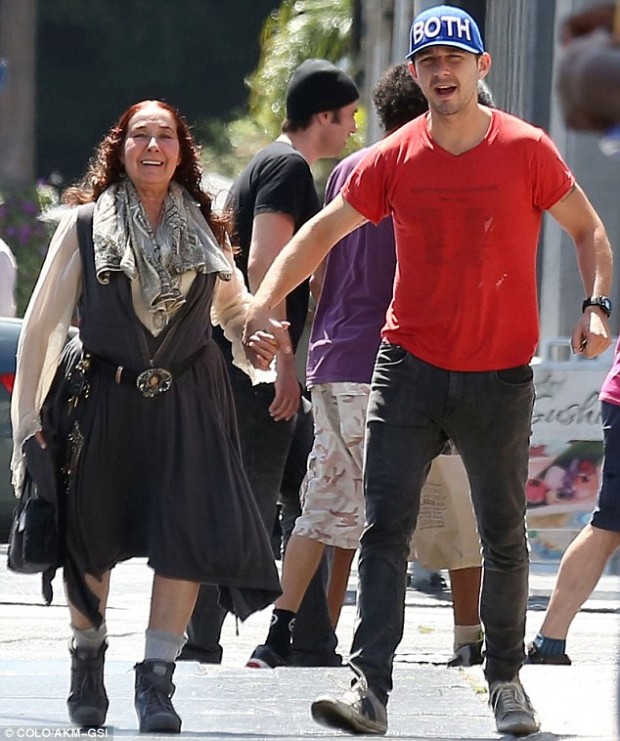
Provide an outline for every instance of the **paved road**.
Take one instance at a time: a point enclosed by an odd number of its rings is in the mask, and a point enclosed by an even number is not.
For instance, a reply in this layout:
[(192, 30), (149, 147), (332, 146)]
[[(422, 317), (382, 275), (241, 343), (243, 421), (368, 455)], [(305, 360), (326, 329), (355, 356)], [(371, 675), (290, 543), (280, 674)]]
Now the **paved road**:
[[(242, 668), (255, 645), (263, 640), (269, 617), (268, 609), (237, 626), (232, 618), (226, 621), (223, 633), (224, 657), (222, 666), (201, 666), (192, 662), (179, 664), (175, 677), (178, 689), (175, 704), (184, 721), (183, 736), (205, 739), (271, 739), (281, 741), (291, 738), (345, 738), (313, 723), (308, 711), (310, 699), (322, 691), (337, 691), (349, 681), (348, 669), (282, 669), (267, 672)], [(451, 670), (442, 665), (451, 652), (452, 618), (449, 602), (408, 590), (405, 635), (395, 660), (395, 688), (389, 704), (389, 738), (434, 739), (497, 739), (481, 669)], [(5, 549), (0, 546), (0, 741), (7, 730), (19, 738), (52, 738), (72, 733), (66, 721), (68, 615), (60, 592), (50, 608), (40, 604), (37, 578), (12, 574), (5, 569)], [(615, 692), (617, 667), (618, 577), (604, 577), (599, 589), (574, 622), (568, 649), (574, 661), (573, 667), (523, 667), (522, 679), (543, 720), (543, 731), (532, 738), (541, 741), (561, 739), (615, 739)], [(132, 703), (133, 663), (141, 660), (148, 607), (149, 570), (141, 560), (134, 560), (117, 567), (113, 578), (108, 617), (110, 648), (107, 655), (106, 680), (111, 702), (105, 734), (138, 737)], [(553, 574), (533, 573), (527, 636), (532, 637), (542, 621), (542, 609), (553, 581)], [(355, 608), (352, 603), (344, 606), (338, 632), (341, 648), (345, 656), (352, 637)]]

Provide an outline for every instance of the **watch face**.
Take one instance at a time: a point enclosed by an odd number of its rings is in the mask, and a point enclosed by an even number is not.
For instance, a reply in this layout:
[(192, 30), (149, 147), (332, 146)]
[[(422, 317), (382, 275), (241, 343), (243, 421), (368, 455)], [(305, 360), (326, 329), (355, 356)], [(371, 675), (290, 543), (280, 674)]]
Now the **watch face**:
[(586, 299), (583, 303), (582, 310), (585, 310), (589, 306), (596, 306), (600, 307), (605, 314), (609, 317), (612, 311), (612, 304), (611, 300), (607, 297), (599, 296), (601, 297), (593, 297)]

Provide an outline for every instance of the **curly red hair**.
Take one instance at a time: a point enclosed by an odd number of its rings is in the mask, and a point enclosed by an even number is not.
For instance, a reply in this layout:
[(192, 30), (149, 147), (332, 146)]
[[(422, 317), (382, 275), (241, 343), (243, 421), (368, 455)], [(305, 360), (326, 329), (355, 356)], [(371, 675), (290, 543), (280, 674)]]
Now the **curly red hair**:
[(163, 101), (155, 100), (145, 100), (136, 103), (127, 109), (110, 129), (98, 146), (81, 181), (65, 190), (62, 197), (63, 202), (72, 205), (95, 201), (109, 187), (119, 182), (126, 173), (121, 158), (123, 145), (127, 134), (129, 123), (135, 114), (148, 105), (155, 104), (170, 113), (175, 121), (181, 159), (172, 179), (185, 188), (197, 202), (207, 222), (222, 245), (230, 231), (230, 218), (229, 214), (219, 215), (214, 213), (212, 207), (212, 199), (202, 188), (202, 168), (200, 164), (199, 151), (186, 120), (175, 107)]

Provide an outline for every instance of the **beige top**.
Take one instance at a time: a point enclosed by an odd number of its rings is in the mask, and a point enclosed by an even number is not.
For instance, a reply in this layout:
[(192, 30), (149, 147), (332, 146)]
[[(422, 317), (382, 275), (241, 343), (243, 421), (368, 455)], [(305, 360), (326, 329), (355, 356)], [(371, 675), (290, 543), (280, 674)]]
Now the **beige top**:
[[(26, 312), (18, 346), (16, 375), (12, 398), (11, 415), (14, 445), (12, 463), (13, 483), (17, 490), (23, 474), (22, 443), (41, 429), (39, 417), (43, 402), (51, 385), (81, 291), (81, 277), (82, 273), (76, 222), (78, 209), (72, 208), (64, 213), (52, 238), (46, 258)], [(275, 381), (275, 372), (258, 370), (247, 359), (241, 340), (247, 310), (251, 297), (240, 271), (235, 265), (232, 250), (228, 249), (223, 251), (233, 270), (231, 281), (217, 280), (211, 311), (212, 324), (221, 325), (226, 337), (232, 344), (233, 363), (247, 374), (254, 384)], [(131, 285), (134, 310), (141, 323), (156, 337), (159, 330), (153, 325), (152, 316), (144, 303), (137, 278)], [(196, 275), (194, 270), (180, 275), (182, 294), (186, 296)]]

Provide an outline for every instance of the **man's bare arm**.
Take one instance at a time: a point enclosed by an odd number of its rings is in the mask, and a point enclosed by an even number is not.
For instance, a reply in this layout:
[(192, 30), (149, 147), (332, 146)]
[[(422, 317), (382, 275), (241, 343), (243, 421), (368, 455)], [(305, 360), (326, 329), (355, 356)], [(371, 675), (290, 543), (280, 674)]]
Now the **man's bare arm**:
[[(549, 213), (572, 238), (576, 247), (578, 264), (586, 296), (609, 296), (611, 290), (613, 258), (611, 249), (604, 226), (599, 217), (580, 187), (576, 185), (570, 192), (550, 209)], [(586, 310), (573, 329), (572, 344), (574, 352), (581, 352), (588, 357), (595, 357), (603, 352), (611, 343), (611, 335), (606, 315), (599, 309), (593, 307)]]
[(270, 309), (275, 306), (298, 285), (312, 274), (336, 242), (364, 223), (366, 219), (339, 195), (303, 226), (282, 250), (268, 271), (255, 295), (255, 304)]
[[(253, 299), (249, 309), (245, 333), (246, 337), (267, 326), (275, 308), (297, 285), (310, 276), (337, 242), (352, 231), (366, 222), (365, 218), (339, 195), (326, 206), (300, 229), (282, 250), (265, 275)], [(282, 345), (286, 346), (286, 338), (278, 337)]]
[[(289, 214), (277, 212), (263, 212), (255, 215), (253, 219), (252, 234), (248, 258), (248, 280), (250, 291), (256, 293), (267, 271), (282, 249), (293, 236), (295, 225), (293, 217)], [(269, 412), (274, 421), (290, 420), (299, 409), (300, 388), (297, 376), (293, 353), (278, 352), (276, 356), (276, 370), (275, 393), (273, 401), (270, 405)], [(278, 306), (274, 307), (271, 315), (273, 319), (283, 322), (287, 320), (286, 301), (282, 301)], [(253, 351), (259, 348), (252, 344)]]

